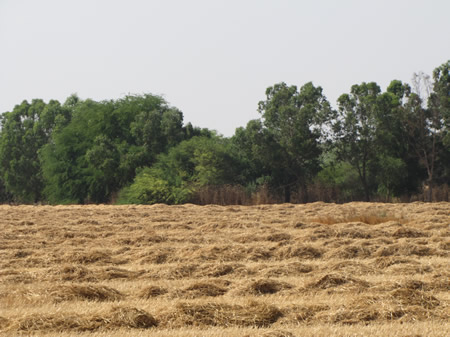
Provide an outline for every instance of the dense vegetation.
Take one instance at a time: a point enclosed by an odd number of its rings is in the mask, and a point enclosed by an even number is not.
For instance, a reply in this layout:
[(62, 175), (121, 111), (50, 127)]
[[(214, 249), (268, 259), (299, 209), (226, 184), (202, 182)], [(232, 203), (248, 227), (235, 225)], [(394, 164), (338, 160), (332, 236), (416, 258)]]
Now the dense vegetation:
[(282, 83), (276, 84), (266, 90), (266, 99), (257, 105), (262, 118), (249, 121), (245, 127), (239, 127), (231, 138), (222, 137), (213, 131), (184, 124), (182, 112), (171, 106), (161, 97), (149, 94), (99, 102), (72, 95), (63, 103), (53, 100), (47, 103), (40, 99), (25, 101), (0, 116), (0, 202), (45, 203), (165, 203), (172, 204), (188, 202), (205, 203), (304, 202), (319, 200), (340, 202), (356, 200), (412, 200), (419, 195), (426, 200), (447, 200), (450, 177), (450, 60), (434, 70), (432, 79), (421, 73), (414, 76), (412, 86), (394, 79), (384, 93), (375, 82), (352, 85), (350, 92), (339, 96), (336, 109), (332, 108), (320, 88), (308, 83), (299, 88)]

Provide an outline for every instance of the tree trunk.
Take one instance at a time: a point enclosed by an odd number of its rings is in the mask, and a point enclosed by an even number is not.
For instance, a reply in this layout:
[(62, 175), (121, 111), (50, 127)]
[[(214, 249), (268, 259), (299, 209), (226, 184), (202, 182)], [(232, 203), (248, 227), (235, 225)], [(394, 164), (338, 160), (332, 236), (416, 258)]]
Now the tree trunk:
[(368, 202), (370, 202), (370, 195), (367, 183), (364, 178), (363, 180), (363, 185), (365, 197), (365, 201)]
[(286, 185), (284, 189), (284, 194), (285, 194), (284, 198), (285, 203), (290, 203), (291, 199), (291, 187), (290, 185)]
[(304, 203), (308, 203), (309, 201), (309, 196), (307, 186), (305, 183), (302, 183), (302, 202)]
[(427, 196), (428, 202), (432, 202), (433, 200), (433, 183), (431, 179), (430, 178), (427, 182), (428, 189), (427, 190), (427, 194), (428, 194)]
[(361, 169), (359, 166), (357, 166), (359, 177), (363, 186), (365, 198), (365, 201), (368, 202), (370, 201), (370, 195), (369, 190), (366, 179), (366, 173), (365, 162), (363, 165), (362, 172)]

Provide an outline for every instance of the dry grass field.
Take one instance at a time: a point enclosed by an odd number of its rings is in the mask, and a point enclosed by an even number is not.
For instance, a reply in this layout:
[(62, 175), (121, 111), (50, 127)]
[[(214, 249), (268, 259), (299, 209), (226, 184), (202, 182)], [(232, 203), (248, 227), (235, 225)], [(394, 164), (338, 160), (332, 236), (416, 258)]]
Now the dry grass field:
[(314, 203), (305, 205), (220, 206), (166, 205), (142, 206), (0, 206), (0, 334), (7, 336), (262, 336), (271, 337), (294, 336), (450, 336), (450, 203), (379, 204), (375, 203), (353, 203), (341, 205)]

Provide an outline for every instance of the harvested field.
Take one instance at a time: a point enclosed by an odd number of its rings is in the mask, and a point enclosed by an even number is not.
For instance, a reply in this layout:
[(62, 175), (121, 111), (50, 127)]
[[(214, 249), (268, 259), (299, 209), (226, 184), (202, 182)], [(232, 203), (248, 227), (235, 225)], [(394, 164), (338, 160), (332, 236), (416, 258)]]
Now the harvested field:
[(405, 204), (351, 203), (342, 205), (313, 203), (304, 205), (210, 206), (181, 205), (123, 206), (0, 206), (0, 334), (7, 336), (186, 336), (397, 336), (444, 336), (450, 334), (450, 203), (419, 203)]

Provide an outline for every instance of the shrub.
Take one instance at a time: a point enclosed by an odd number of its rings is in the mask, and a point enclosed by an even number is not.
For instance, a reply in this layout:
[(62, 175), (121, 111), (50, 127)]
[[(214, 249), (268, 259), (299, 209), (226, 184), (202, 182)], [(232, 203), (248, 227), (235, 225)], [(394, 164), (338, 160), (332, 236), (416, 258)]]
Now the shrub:
[(190, 191), (188, 188), (170, 185), (168, 181), (155, 176), (151, 169), (144, 169), (141, 173), (137, 175), (133, 183), (133, 184), (121, 190), (117, 203), (120, 204), (153, 204), (157, 203), (176, 204), (185, 202), (189, 199)]

